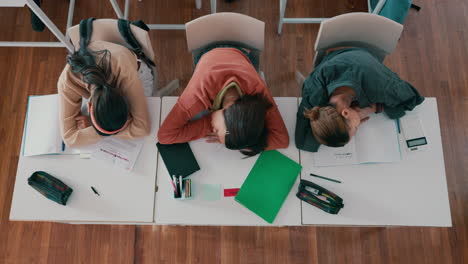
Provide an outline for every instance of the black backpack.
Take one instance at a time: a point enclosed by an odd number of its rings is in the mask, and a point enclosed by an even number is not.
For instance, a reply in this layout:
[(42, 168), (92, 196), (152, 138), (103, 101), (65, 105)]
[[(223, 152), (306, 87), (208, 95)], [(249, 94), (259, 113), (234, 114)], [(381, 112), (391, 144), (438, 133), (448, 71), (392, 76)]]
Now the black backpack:
[[(149, 31), (149, 29), (143, 21), (139, 20), (133, 22), (126, 20), (122, 19), (118, 19), (118, 28), (121, 35), (127, 43), (129, 49), (133, 51), (137, 56), (140, 59), (147, 64), (150, 68), (155, 67), (154, 63), (151, 59), (147, 57), (143, 51), (142, 47), (133, 34), (130, 27), (130, 23), (146, 31)], [(90, 40), (92, 35), (93, 22), (96, 18), (89, 18), (80, 21), (79, 29), (80, 35), (80, 48), (79, 52), (85, 53)]]

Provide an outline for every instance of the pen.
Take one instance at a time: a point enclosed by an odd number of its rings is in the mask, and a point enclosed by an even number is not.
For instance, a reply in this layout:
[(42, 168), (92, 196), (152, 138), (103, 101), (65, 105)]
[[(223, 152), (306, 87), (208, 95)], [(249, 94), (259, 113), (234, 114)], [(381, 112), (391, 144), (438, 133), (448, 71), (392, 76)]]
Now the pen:
[(177, 195), (177, 190), (175, 185), (173, 181), (173, 177), (171, 174), (170, 178), (171, 176), (171, 182), (170, 180), (172, 187), (173, 185), (174, 190), (174, 194), (175, 192)]
[(341, 183), (341, 181), (336, 180), (329, 178), (321, 176), (311, 173), (310, 172), (310, 176), (311, 176), (327, 180), (338, 183)]
[(62, 152), (64, 152), (66, 147), (66, 146), (63, 140), (62, 141)]
[(92, 185), (91, 187), (92, 191), (97, 195), (100, 196), (100, 195)]
[(180, 197), (179, 196), (179, 194), (176, 181), (176, 176), (174, 176), (173, 181), (173, 185), (175, 189), (176, 198)]
[(400, 122), (399, 117), (397, 120), (396, 118), (397, 131), (399, 135), (401, 133)]
[(185, 194), (183, 190), (182, 181), (182, 176), (179, 176), (179, 183), (181, 195), (181, 198), (185, 198)]

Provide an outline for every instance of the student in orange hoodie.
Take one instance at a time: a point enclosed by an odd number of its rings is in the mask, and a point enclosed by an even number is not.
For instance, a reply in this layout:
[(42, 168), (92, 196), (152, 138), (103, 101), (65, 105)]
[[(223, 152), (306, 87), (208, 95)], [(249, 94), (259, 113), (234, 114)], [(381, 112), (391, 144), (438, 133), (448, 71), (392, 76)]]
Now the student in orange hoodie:
[(196, 66), (193, 76), (182, 94), (160, 128), (158, 134), (159, 143), (167, 144), (187, 142), (204, 137), (208, 138), (207, 142), (217, 142), (223, 144), (229, 149), (240, 150), (244, 155), (253, 156), (264, 150), (286, 148), (289, 144), (289, 136), (277, 106), (272, 97), (265, 83), (261, 78), (254, 67), (245, 50), (234, 47), (210, 47), (196, 61)]

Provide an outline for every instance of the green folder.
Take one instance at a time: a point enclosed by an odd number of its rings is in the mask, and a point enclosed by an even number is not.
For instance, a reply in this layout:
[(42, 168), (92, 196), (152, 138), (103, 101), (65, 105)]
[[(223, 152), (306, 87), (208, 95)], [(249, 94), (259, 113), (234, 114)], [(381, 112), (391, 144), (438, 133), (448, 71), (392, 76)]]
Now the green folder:
[(301, 165), (275, 150), (262, 152), (237, 194), (235, 200), (262, 218), (269, 223), (273, 222), (297, 178), (301, 170)]

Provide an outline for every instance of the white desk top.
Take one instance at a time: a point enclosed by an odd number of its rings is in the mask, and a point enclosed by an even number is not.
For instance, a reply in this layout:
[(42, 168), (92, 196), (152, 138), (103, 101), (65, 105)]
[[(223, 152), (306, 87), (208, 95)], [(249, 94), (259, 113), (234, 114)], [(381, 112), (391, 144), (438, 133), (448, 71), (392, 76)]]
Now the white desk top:
[[(194, 184), (192, 200), (173, 200), (169, 175), (160, 157), (156, 160), (157, 152), (155, 140), (159, 124), (159, 113), (164, 120), (178, 97), (164, 97), (162, 106), (159, 98), (150, 98), (150, 111), (153, 126), (151, 135), (147, 139), (133, 171), (129, 172), (92, 160), (81, 159), (72, 155), (60, 155), (20, 157), (18, 167), (10, 215), (10, 220), (81, 222), (154, 222), (162, 224), (213, 225), (270, 225), (236, 202), (233, 197), (222, 197), (217, 201), (202, 200), (201, 184), (221, 184), (222, 188), (239, 188), (256, 161), (256, 157), (246, 159), (237, 151), (228, 150), (223, 145), (208, 143), (200, 140), (189, 143), (202, 169), (191, 176)], [(451, 226), (451, 220), (436, 100), (430, 97), (420, 106), (415, 109), (419, 114), (431, 148), (425, 152), (408, 153), (402, 149), (402, 162), (382, 164), (366, 164), (347, 166), (313, 168), (311, 153), (297, 150), (294, 144), (294, 133), (298, 98), (275, 98), (290, 134), (290, 147), (280, 151), (297, 162), (300, 158), (303, 167), (302, 178), (312, 181), (340, 195), (344, 200), (345, 206), (338, 215), (330, 215), (297, 199), (295, 195), (299, 180), (293, 187), (273, 225), (299, 225), (303, 224), (322, 225), (375, 225), (384, 226), (393, 225), (416, 226)], [(35, 170), (44, 170), (64, 181), (74, 189), (67, 206), (61, 206), (43, 197), (27, 184), (27, 179)], [(309, 176), (310, 172), (341, 180), (339, 184)], [(94, 186), (102, 196), (96, 196), (89, 187)], [(159, 191), (154, 194), (156, 171)]]
[(0, 7), (23, 7), (26, 3), (26, 1), (24, 0), (0, 0)]
[[(10, 220), (53, 221), (80, 222), (80, 221), (103, 222), (152, 222), (153, 218), (156, 170), (157, 164), (156, 134), (159, 127), (160, 107), (161, 102), (160, 98), (148, 98), (152, 125), (151, 135), (145, 138), (145, 143), (133, 170), (129, 172), (105, 163), (90, 159), (81, 159), (76, 155), (49, 155), (29, 157), (20, 156), (19, 161), (10, 214)], [(67, 206), (63, 206), (47, 199), (27, 184), (27, 178), (36, 170), (43, 170), (60, 179), (74, 189), (68, 201)], [(101, 196), (94, 195), (90, 186), (94, 186)]]
[[(223, 145), (212, 143), (206, 143), (203, 139), (189, 143), (200, 166), (201, 170), (190, 176), (193, 182), (193, 200), (177, 200), (173, 198), (173, 191), (169, 175), (161, 157), (159, 157), (157, 179), (158, 190), (155, 200), (155, 223), (160, 224), (220, 225), (269, 225), (268, 223), (235, 201), (233, 197), (223, 197), (222, 190), (220, 200), (214, 201), (202, 200), (201, 184), (221, 184), (223, 188), (240, 188), (255, 162), (258, 156), (242, 160), (243, 155), (236, 151), (226, 149)], [(279, 151), (295, 161), (299, 161), (299, 152), (294, 145), (294, 135), (297, 107), (297, 98), (275, 98), (288, 130), (290, 137), (290, 147)], [(293, 187), (276, 218), (273, 225), (301, 225), (300, 200), (295, 197), (300, 177)], [(164, 120), (176, 101), (178, 97), (164, 97), (162, 101), (161, 120)]]
[[(313, 168), (311, 152), (300, 152), (303, 169), (302, 178), (318, 184), (334, 192), (344, 199), (344, 208), (336, 215), (330, 215), (302, 201), (302, 223), (318, 225), (374, 225), (385, 226), (389, 225), (412, 226), (451, 226), (451, 220), (440, 131), (436, 98), (426, 98), (425, 102), (414, 110), (418, 112), (422, 122), (424, 130), (430, 145), (430, 149), (424, 152), (407, 153), (401, 136), (400, 141), (402, 161), (397, 163), (367, 164), (348, 166)], [(336, 183), (309, 176), (309, 172), (323, 176), (341, 180), (341, 184)]]

